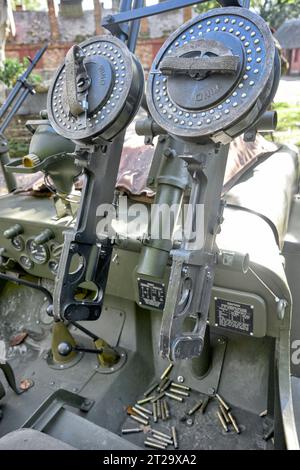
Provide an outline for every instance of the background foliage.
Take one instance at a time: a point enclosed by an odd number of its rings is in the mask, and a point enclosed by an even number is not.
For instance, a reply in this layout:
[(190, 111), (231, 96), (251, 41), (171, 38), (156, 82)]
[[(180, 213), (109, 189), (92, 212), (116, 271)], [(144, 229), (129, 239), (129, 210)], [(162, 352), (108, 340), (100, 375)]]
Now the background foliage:
[[(296, 18), (300, 16), (300, 0), (251, 0), (251, 8), (263, 17), (268, 24), (273, 28), (276, 29), (287, 19)], [(196, 6), (196, 11), (201, 13), (209, 9), (214, 8), (220, 6), (218, 2), (214, 0), (211, 0), (203, 4)]]
[[(12, 88), (15, 84), (18, 78), (27, 68), (30, 60), (25, 57), (21, 63), (18, 59), (10, 58), (5, 59), (2, 69), (0, 67), (0, 82), (4, 83), (8, 88)], [(28, 81), (33, 84), (41, 83), (41, 76), (37, 74), (31, 74)]]

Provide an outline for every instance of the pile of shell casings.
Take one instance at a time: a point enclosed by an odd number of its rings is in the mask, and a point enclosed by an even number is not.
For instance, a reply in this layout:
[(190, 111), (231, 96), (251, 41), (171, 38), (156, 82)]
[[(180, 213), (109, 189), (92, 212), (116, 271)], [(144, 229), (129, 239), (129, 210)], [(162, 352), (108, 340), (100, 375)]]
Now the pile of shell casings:
[(215, 396), (219, 404), (219, 409), (217, 413), (217, 416), (224, 430), (227, 432), (229, 431), (229, 426), (232, 425), (234, 429), (237, 434), (240, 434), (240, 430), (236, 421), (230, 410), (230, 407), (219, 394), (216, 393)]
[[(170, 379), (170, 374), (174, 364), (170, 364), (165, 370), (160, 378), (160, 382), (154, 384), (144, 392), (144, 397), (136, 402), (136, 404), (127, 408), (127, 413), (131, 419), (142, 426), (131, 428), (123, 428), (121, 433), (126, 434), (137, 433), (145, 431), (149, 433), (144, 442), (144, 446), (160, 449), (166, 449), (171, 445), (177, 450), (179, 446), (176, 427), (172, 425), (168, 433), (156, 429), (150, 423), (152, 420), (154, 425), (160, 421), (165, 422), (172, 417), (169, 404), (168, 399), (183, 403), (185, 399), (189, 397), (191, 388), (181, 383), (178, 383)], [(220, 395), (215, 394), (219, 407), (217, 416), (224, 430), (228, 431), (230, 423), (238, 434), (240, 432), (237, 423), (230, 410), (230, 408)], [(204, 399), (199, 401), (185, 413), (189, 419), (196, 412), (204, 413), (211, 397), (208, 396)]]

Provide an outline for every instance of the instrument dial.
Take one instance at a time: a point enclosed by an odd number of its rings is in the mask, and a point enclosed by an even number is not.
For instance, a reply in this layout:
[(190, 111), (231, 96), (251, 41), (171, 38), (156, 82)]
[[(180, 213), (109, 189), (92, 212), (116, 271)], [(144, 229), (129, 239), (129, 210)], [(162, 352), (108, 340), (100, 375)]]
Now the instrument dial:
[(32, 240), (28, 240), (26, 247), (27, 248), (27, 252), (30, 256), (32, 260), (33, 261), (38, 264), (43, 264), (47, 262), (49, 258), (49, 251), (47, 246), (43, 245), (38, 245), (35, 241), (31, 239)]
[(48, 266), (50, 270), (52, 273), (52, 274), (56, 275), (58, 270), (58, 265), (59, 267), (58, 261), (52, 260), (50, 262), (49, 260)]
[(23, 251), (25, 246), (24, 238), (19, 235), (12, 238), (11, 243), (14, 248), (18, 251)]
[(29, 270), (33, 268), (34, 267), (34, 263), (32, 261), (28, 256), (22, 255), (19, 261), (21, 265), (24, 269)]

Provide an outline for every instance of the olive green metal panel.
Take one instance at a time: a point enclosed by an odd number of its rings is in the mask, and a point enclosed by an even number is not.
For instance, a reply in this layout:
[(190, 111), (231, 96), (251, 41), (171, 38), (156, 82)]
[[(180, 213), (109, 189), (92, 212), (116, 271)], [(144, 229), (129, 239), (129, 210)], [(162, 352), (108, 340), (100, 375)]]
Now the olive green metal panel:
[[(72, 223), (72, 217), (68, 216), (58, 220), (57, 219), (53, 200), (48, 198), (25, 196), (22, 194), (18, 195), (8, 195), (1, 198), (0, 238), (0, 248), (4, 248), (3, 256), (11, 260), (10, 265), (14, 262), (18, 263), (26, 257), (31, 261), (31, 265), (29, 269), (25, 268), (24, 264), (20, 263), (25, 271), (35, 276), (50, 279), (54, 279), (54, 274), (49, 267), (49, 263), (58, 262), (60, 253), (60, 248), (63, 243), (63, 232)], [(39, 264), (33, 260), (28, 251), (29, 249), (28, 245), (31, 240), (38, 235), (45, 229), (51, 229), (54, 235), (52, 239), (44, 245), (46, 254), (45, 262)], [(8, 229), (18, 223), (22, 228), (22, 233), (20, 233), (20, 249), (16, 249), (11, 239), (5, 238), (3, 234)]]

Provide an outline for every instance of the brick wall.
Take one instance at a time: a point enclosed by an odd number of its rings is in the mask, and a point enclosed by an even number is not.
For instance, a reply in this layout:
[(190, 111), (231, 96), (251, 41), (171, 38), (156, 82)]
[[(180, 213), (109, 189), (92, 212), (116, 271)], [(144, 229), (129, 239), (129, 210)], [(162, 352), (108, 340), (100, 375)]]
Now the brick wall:
[[(40, 71), (45, 70), (49, 71), (51, 70), (55, 71), (63, 61), (67, 52), (72, 45), (72, 43), (52, 43), (48, 48), (44, 55), (37, 65), (35, 70)], [(142, 63), (145, 72), (148, 72), (151, 66), (153, 60), (156, 54), (164, 42), (165, 38), (154, 39), (149, 38), (145, 39), (139, 39), (136, 50), (136, 54)], [(24, 57), (29, 56), (33, 57), (34, 55), (43, 45), (42, 43), (26, 45), (16, 44), (9, 43), (6, 48), (6, 57), (18, 57), (21, 61)]]

